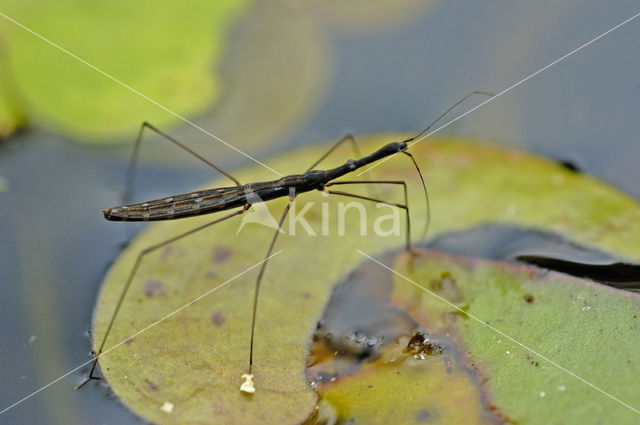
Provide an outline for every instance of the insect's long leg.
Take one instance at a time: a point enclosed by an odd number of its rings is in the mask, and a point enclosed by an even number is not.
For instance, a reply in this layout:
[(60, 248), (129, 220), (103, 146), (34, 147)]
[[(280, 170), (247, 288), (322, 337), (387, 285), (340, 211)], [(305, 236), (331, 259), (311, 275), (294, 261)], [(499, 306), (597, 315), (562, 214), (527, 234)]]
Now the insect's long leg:
[[(304, 172), (308, 172), (316, 167), (325, 159), (331, 154), (342, 144), (347, 141), (351, 142), (352, 147), (356, 158), (361, 158), (362, 155), (357, 145), (355, 138), (352, 134), (347, 134), (335, 144), (324, 154), (312, 165)], [(373, 186), (368, 188), (372, 189), (370, 191), (373, 196), (377, 196), (378, 194)]]
[(336, 143), (305, 171), (306, 172), (310, 171), (316, 167), (332, 153), (342, 144), (347, 141), (351, 142), (352, 147), (355, 154), (357, 158), (363, 157), (362, 156), (356, 142), (355, 138), (352, 134), (348, 134), (342, 138)]
[[(250, 347), (248, 374), (243, 375), (246, 381), (241, 385), (241, 391), (251, 394), (255, 391), (252, 380), (253, 376), (251, 375), (253, 359), (254, 336), (257, 311), (257, 306), (261, 281), (264, 275), (268, 261), (264, 261), (259, 271), (255, 286), (251, 328)], [(291, 191), (289, 197), (289, 202), (284, 210), (280, 219), (276, 230), (272, 239), (265, 258), (269, 258), (273, 250), (284, 221), (295, 199), (295, 195), (293, 191)]]
[[(411, 226), (408, 202), (407, 186), (405, 181), (377, 180), (372, 181), (367, 180), (363, 181), (338, 181), (327, 183), (324, 190), (326, 193), (356, 198), (384, 204), (394, 206), (405, 210), (407, 223), (406, 232), (406, 247), (407, 251), (411, 251), (411, 239), (410, 241)], [(373, 198), (361, 195), (340, 191), (327, 190), (326, 187), (337, 185), (348, 185), (350, 184), (389, 184), (402, 185), (404, 190), (405, 203), (401, 204)]]
[(130, 203), (132, 196), (135, 177), (135, 170), (137, 163), (141, 143), (145, 129), (148, 129), (156, 133), (165, 139), (173, 143), (187, 152), (200, 160), (234, 182), (235, 186), (240, 186), (240, 182), (230, 174), (203, 157), (188, 147), (169, 135), (156, 128), (156, 127), (145, 121), (140, 128), (134, 145), (130, 159), (127, 173), (125, 190), (126, 190), (123, 201), (123, 205)]
[(420, 241), (424, 240), (426, 236), (430, 226), (431, 219), (430, 202), (428, 193), (425, 181), (421, 171), (415, 159), (412, 154), (406, 151), (401, 152), (409, 157), (414, 165), (420, 178), (423, 189), (425, 195), (426, 205), (426, 209), (427, 217), (426, 221)]
[(493, 93), (481, 91), (474, 91), (469, 93), (446, 110), (440, 115), (430, 124), (426, 128), (416, 135), (408, 139), (404, 140), (405, 143), (409, 143), (420, 137), (424, 134), (430, 129), (441, 119), (445, 116), (455, 108), (466, 100), (473, 95), (483, 95), (492, 97), (496, 95)]
[(101, 378), (94, 375), (98, 359), (104, 348), (108, 337), (117, 316), (141, 262), (146, 255), (160, 248), (213, 225), (244, 213), (249, 209), (250, 205), (246, 204), (243, 208), (225, 216), (212, 221), (180, 234), (164, 241), (148, 247), (140, 252), (130, 272), (126, 282), (117, 302), (116, 307), (113, 312), (103, 338), (100, 344), (94, 361), (88, 377), (75, 388), (78, 389), (85, 385), (88, 381)]

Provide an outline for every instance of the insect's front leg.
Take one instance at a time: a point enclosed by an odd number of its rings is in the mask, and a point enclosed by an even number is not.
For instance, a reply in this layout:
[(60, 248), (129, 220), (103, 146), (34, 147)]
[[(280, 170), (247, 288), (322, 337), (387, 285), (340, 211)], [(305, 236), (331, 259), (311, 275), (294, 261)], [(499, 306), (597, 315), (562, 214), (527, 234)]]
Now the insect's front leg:
[[(305, 171), (308, 172), (316, 167), (324, 160), (329, 156), (341, 145), (346, 142), (350, 142), (354, 153), (356, 158), (361, 158), (362, 156), (361, 151), (360, 151), (356, 142), (355, 136), (351, 134), (347, 134), (335, 144), (326, 152), (312, 165)], [(378, 196), (379, 194), (375, 191), (375, 187), (369, 185), (370, 194), (373, 196)]]

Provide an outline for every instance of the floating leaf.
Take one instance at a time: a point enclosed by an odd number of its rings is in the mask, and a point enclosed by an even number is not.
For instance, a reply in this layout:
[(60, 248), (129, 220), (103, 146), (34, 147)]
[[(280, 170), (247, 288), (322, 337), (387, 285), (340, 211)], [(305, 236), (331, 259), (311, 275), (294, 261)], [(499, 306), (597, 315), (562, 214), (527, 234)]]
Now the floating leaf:
[[(313, 366), (311, 376), (332, 376), (316, 385), (316, 389), (333, 408), (339, 423), (500, 423), (536, 424), (561, 423), (599, 424), (603, 423), (632, 424), (637, 422), (637, 413), (607, 395), (611, 394), (634, 407), (640, 399), (640, 387), (636, 384), (640, 358), (640, 338), (638, 322), (639, 294), (609, 288), (589, 281), (532, 267), (453, 256), (433, 251), (421, 250), (416, 256), (401, 252), (399, 256), (387, 255), (380, 261), (398, 273), (372, 261), (365, 262), (340, 287), (340, 293), (351, 292), (349, 297), (334, 295), (321, 321), (335, 321), (333, 306), (363, 312), (354, 299), (369, 299), (371, 290), (388, 279), (387, 309), (397, 309), (415, 321), (415, 328), (427, 333), (430, 346), (441, 347), (439, 351), (426, 355), (405, 350), (409, 337), (397, 326), (398, 338), (392, 339), (364, 361), (340, 354)], [(557, 366), (564, 367), (605, 392), (601, 392)], [(345, 334), (337, 331), (334, 323), (333, 339), (341, 340)], [(380, 336), (378, 320), (370, 335)], [(358, 282), (358, 276), (366, 276), (369, 287)], [(355, 329), (367, 329), (361, 324)]]
[(0, 138), (7, 137), (17, 129), (25, 124), (25, 119), (16, 99), (15, 87), (11, 87), (11, 76), (9, 72), (9, 68), (6, 55), (4, 51), (5, 41), (0, 34)]
[[(358, 248), (371, 255), (402, 244), (402, 235), (383, 237), (371, 232), (373, 221), (389, 210), (363, 204), (367, 209), (366, 236), (360, 236), (356, 210), (348, 211), (344, 235), (339, 235), (338, 206), (347, 199), (312, 193), (300, 195), (295, 204), (298, 214), (308, 201), (316, 204), (303, 215), (317, 235), (311, 236), (299, 225), (294, 236), (285, 221), (286, 234), (280, 234), (275, 249), (283, 251), (269, 262), (262, 287), (257, 320), (254, 365), (256, 392), (251, 398), (240, 394), (241, 376), (247, 369), (252, 299), (257, 270), (242, 273), (263, 259), (274, 230), (250, 221), (238, 232), (242, 219), (229, 220), (149, 254), (142, 263), (106, 346), (128, 341), (100, 358), (101, 369), (116, 395), (136, 413), (156, 423), (216, 422), (237, 423), (300, 423), (314, 414), (317, 397), (304, 378), (308, 343), (333, 286), (365, 257), (357, 252)], [(607, 185), (546, 160), (514, 150), (451, 139), (425, 141), (411, 148), (427, 178), (432, 204), (432, 235), (489, 221), (499, 221), (551, 229), (572, 239), (632, 259), (640, 259), (640, 209), (634, 200)], [(99, 343), (131, 267), (140, 250), (218, 217), (205, 217), (155, 224), (133, 241), (113, 267), (103, 286), (94, 317), (94, 347)], [(370, 172), (369, 176), (379, 179), (404, 179), (408, 184), (414, 236), (421, 233), (426, 214), (424, 199), (416, 173), (408, 159), (401, 154)], [(289, 153), (267, 163), (283, 174), (300, 172), (326, 149), (328, 145)], [(226, 282), (225, 286), (134, 338), (129, 337), (197, 297)], [(253, 168), (236, 174), (243, 183), (273, 178), (265, 169)], [(375, 136), (361, 144), (362, 152), (370, 152), (395, 138), (390, 136)], [(377, 195), (387, 200), (402, 200), (398, 188), (380, 187)], [(286, 198), (266, 205), (277, 220), (286, 203)], [(326, 167), (343, 162), (344, 157), (327, 161)], [(168, 402), (174, 406), (170, 413), (160, 408)], [(212, 186), (229, 185), (219, 179)], [(327, 236), (323, 236), (323, 223), (327, 223)], [(346, 146), (341, 153), (351, 155)]]
[[(120, 1), (102, 2), (86, 7), (74, 0), (62, 0), (55, 3), (11, 1), (3, 3), (3, 13), (157, 102), (183, 115), (190, 116), (202, 111), (221, 95), (220, 77), (210, 71), (220, 62), (229, 25), (246, 9), (248, 1), (202, 1), (185, 7), (178, 3), (163, 3), (161, 7), (153, 1), (134, 2)], [(11, 22), (3, 20), (0, 29), (11, 77), (6, 83), (14, 85), (30, 115), (76, 137), (114, 141), (114, 135), (133, 134), (144, 119), (163, 127), (177, 119), (142, 97), (137, 97), (128, 90)], [(0, 98), (5, 98), (6, 93), (3, 89)]]

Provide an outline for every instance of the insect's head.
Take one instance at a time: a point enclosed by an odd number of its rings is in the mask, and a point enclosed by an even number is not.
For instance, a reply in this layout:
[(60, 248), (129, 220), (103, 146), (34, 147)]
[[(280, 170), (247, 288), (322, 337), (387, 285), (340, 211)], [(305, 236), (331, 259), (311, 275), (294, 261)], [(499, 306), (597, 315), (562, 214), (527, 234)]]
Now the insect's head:
[(397, 152), (402, 152), (408, 149), (407, 141), (402, 141), (400, 142), (394, 142), (389, 144), (392, 148), (394, 150)]

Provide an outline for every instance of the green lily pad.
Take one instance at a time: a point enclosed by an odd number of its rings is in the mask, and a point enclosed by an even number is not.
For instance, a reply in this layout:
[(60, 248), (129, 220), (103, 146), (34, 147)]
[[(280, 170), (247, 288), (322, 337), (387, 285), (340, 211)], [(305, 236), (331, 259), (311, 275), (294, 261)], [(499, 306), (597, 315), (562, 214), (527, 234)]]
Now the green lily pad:
[[(218, 75), (210, 71), (219, 64), (230, 24), (247, 8), (249, 1), (202, 1), (188, 6), (166, 3), (160, 7), (154, 2), (137, 2), (115, 1), (98, 3), (89, 8), (80, 6), (76, 1), (63, 0), (54, 3), (11, 1), (3, 2), (3, 13), (161, 104), (185, 116), (192, 116), (212, 104), (221, 95), (221, 83)], [(148, 120), (164, 128), (178, 119), (142, 97), (134, 97), (130, 91), (14, 24), (3, 19), (0, 31), (7, 63), (11, 70), (11, 83), (17, 87), (24, 108), (35, 121), (44, 122), (84, 140), (114, 140), (116, 135), (134, 134), (141, 122)], [(0, 99), (6, 99), (7, 93), (3, 90)], [(4, 112), (3, 121), (12, 116)]]
[[(530, 424), (568, 423), (597, 424), (603, 423), (636, 424), (638, 413), (587, 384), (582, 379), (634, 407), (640, 398), (640, 387), (635, 383), (640, 366), (640, 340), (638, 318), (640, 295), (603, 286), (590, 281), (532, 267), (459, 257), (421, 249), (415, 256), (403, 252), (394, 259), (388, 254), (383, 261), (396, 272), (368, 260), (351, 276), (366, 276), (367, 284), (358, 289), (358, 278), (352, 277), (341, 285), (341, 294), (360, 290), (359, 297), (366, 301), (380, 282), (389, 279), (389, 305), (407, 315), (428, 332), (430, 350), (426, 354), (404, 349), (410, 336), (405, 334), (383, 346), (362, 364), (344, 354), (331, 356), (313, 365), (311, 376), (332, 377), (315, 384), (315, 389), (332, 408), (339, 423), (424, 423), (437, 424), (460, 423), (507, 423)], [(354, 301), (356, 293), (351, 292), (347, 302), (332, 298), (343, 311), (362, 309)], [(312, 352), (324, 344), (320, 341), (312, 344)], [(331, 314), (329, 309), (321, 320), (332, 320)], [(333, 338), (339, 340), (345, 336), (334, 331)], [(382, 331), (376, 328), (372, 334), (377, 339)], [(572, 376), (559, 365), (578, 375), (581, 379)], [(396, 325), (398, 336), (405, 330)]]
[(16, 100), (15, 88), (11, 86), (11, 76), (9, 70), (6, 54), (4, 48), (6, 44), (0, 32), (0, 138), (7, 137), (17, 129), (25, 124), (25, 120), (24, 115)]
[[(316, 203), (304, 216), (317, 235), (311, 236), (299, 225), (294, 236), (285, 222), (286, 233), (280, 235), (275, 248), (283, 251), (269, 262), (262, 287), (257, 319), (254, 369), (256, 393), (249, 398), (240, 393), (241, 376), (247, 369), (252, 298), (257, 268), (237, 276), (263, 259), (274, 230), (250, 221), (241, 228), (241, 218), (228, 220), (154, 252), (143, 261), (105, 347), (128, 341), (100, 358), (101, 371), (117, 396), (137, 414), (155, 423), (250, 423), (301, 423), (315, 414), (317, 396), (305, 378), (308, 342), (334, 284), (364, 259), (358, 248), (371, 255), (402, 245), (402, 235), (378, 236), (371, 231), (374, 220), (389, 213), (388, 209), (365, 205), (369, 232), (361, 237), (355, 208), (348, 213), (343, 235), (337, 235), (340, 225), (337, 214), (340, 203), (351, 199), (311, 193), (301, 195), (295, 203), (298, 214), (308, 201)], [(551, 229), (582, 243), (590, 244), (631, 259), (640, 259), (640, 208), (634, 200), (607, 185), (536, 156), (491, 145), (446, 138), (422, 142), (411, 148), (426, 176), (431, 201), (432, 235), (448, 230), (459, 229), (487, 221), (500, 221)], [(114, 265), (102, 288), (94, 316), (94, 347), (100, 341), (132, 264), (141, 249), (216, 218), (207, 216), (152, 225), (132, 242)], [(427, 211), (417, 175), (408, 159), (400, 155), (375, 168), (369, 175), (377, 179), (404, 179), (408, 183), (414, 238), (421, 233)], [(330, 145), (297, 150), (267, 163), (281, 173), (297, 173), (313, 162)], [(223, 287), (139, 335), (130, 337), (198, 296), (228, 281)], [(234, 174), (243, 182), (271, 179), (269, 171), (254, 167)], [(367, 153), (401, 136), (368, 137), (360, 149)], [(401, 201), (401, 191), (392, 187), (380, 187), (377, 194), (385, 199)], [(344, 161), (351, 154), (347, 146), (326, 162), (328, 167)], [(277, 219), (287, 202), (282, 198), (266, 205)], [(324, 210), (328, 211), (327, 236), (322, 231)], [(210, 186), (229, 185), (226, 181), (218, 180)], [(170, 402), (172, 409), (161, 408)]]

